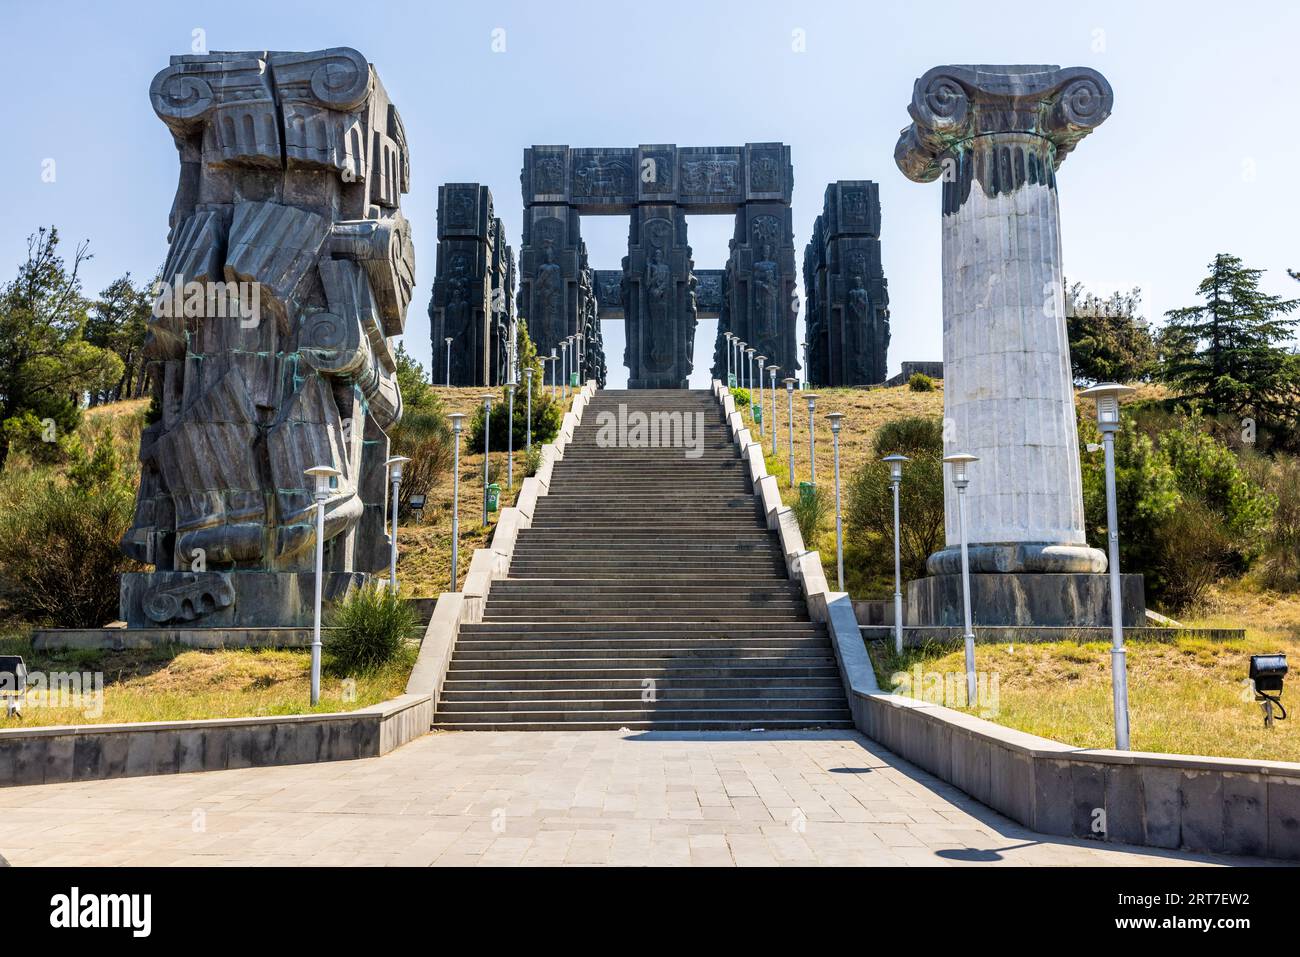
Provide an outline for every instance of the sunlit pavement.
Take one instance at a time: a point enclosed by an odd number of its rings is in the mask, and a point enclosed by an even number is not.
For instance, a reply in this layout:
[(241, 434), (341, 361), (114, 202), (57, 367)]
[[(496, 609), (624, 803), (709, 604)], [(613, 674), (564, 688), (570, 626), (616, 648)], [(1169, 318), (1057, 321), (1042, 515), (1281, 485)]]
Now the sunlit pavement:
[(1022, 828), (852, 731), (785, 733), (470, 732), (430, 734), (380, 759), (0, 789), (0, 852), (13, 865), (699, 865), (1100, 866), (1259, 863), (1248, 860), (1049, 837)]

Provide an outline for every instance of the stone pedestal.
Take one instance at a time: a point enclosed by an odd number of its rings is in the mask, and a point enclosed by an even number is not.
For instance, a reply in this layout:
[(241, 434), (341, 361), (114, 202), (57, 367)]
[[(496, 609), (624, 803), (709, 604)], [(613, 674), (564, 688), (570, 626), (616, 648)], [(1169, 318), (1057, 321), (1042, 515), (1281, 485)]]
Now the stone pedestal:
[[(972, 618), (975, 626), (1110, 626), (1110, 576), (1100, 574), (1006, 573), (970, 575)], [(933, 576), (908, 582), (906, 620), (908, 626), (939, 626), (962, 627), (964, 623), (961, 577), (959, 573)], [(1123, 623), (1127, 628), (1146, 625), (1143, 577), (1139, 575), (1122, 575)]]
[[(129, 628), (148, 628), (192, 626), (197, 628), (264, 627), (268, 626), (310, 628), (314, 624), (314, 572), (173, 572), (123, 573), (120, 584), (120, 610)], [(350, 589), (363, 583), (367, 576), (359, 572), (326, 570), (322, 601), (326, 607), (345, 596)]]
[[(1108, 117), (1113, 97), (1108, 82), (1093, 69), (1046, 66), (942, 66), (917, 79), (909, 111), (914, 123), (904, 130), (895, 153), (898, 166), (914, 182), (942, 181), (943, 314), (945, 453), (967, 452), (980, 459), (969, 466), (970, 485), (965, 495), (967, 540), (971, 544), (972, 572), (1098, 574), (1106, 569), (1105, 554), (1086, 545), (1074, 401), (1064, 305), (1056, 172), (1067, 152)], [(946, 482), (946, 547), (928, 561), (932, 575), (959, 570), (959, 534), (956, 491)]]

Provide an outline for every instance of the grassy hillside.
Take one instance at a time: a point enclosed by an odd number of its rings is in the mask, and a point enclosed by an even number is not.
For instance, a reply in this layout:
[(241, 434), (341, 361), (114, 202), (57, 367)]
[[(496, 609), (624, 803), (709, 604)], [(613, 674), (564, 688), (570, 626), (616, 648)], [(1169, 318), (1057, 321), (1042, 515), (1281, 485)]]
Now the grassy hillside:
[[(1240, 585), (1216, 590), (1205, 615), (1184, 623), (1200, 626), (1247, 627), (1245, 640), (1219, 642), (1186, 637), (1171, 642), (1127, 641), (1130, 700), (1131, 744), (1135, 750), (1289, 761), (1300, 761), (1300, 708), (1292, 708), (1294, 717), (1267, 730), (1246, 678), (1251, 654), (1285, 652), (1292, 662), (1300, 662), (1300, 596), (1255, 591)], [(932, 646), (895, 657), (888, 642), (871, 642), (873, 658), (882, 688), (896, 687), (895, 674), (907, 673), (913, 687), (949, 689), (939, 702), (1014, 728), (1082, 748), (1113, 748), (1109, 642), (977, 645), (976, 665), (985, 689), (977, 708), (965, 708), (963, 651), (957, 646)], [(1293, 690), (1283, 695), (1284, 706), (1300, 705), (1300, 696)], [(923, 682), (914, 680), (919, 667)]]

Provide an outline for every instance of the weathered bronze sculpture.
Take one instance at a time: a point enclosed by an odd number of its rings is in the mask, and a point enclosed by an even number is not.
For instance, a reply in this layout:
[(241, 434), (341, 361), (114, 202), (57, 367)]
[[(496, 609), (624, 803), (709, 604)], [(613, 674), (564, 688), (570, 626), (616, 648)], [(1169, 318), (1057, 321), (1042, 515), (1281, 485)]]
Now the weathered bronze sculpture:
[(134, 523), (122, 543), (127, 554), (157, 569), (122, 576), (122, 612), (131, 627), (293, 625), (309, 622), (314, 584), (315, 505), (306, 467), (325, 464), (341, 472), (325, 504), (325, 594), (332, 598), (387, 564), (385, 433), (403, 411), (389, 339), (401, 334), (414, 280), (414, 250), (399, 198), (409, 187), (409, 162), (402, 122), (370, 64), (355, 49), (339, 48), (308, 53), (236, 52), (175, 57), (150, 85), (153, 108), (173, 133), (182, 171), (170, 218), (170, 247), (163, 274), (165, 288), (204, 289), (200, 307), (178, 313), (167, 294), (160, 298), (146, 344), (154, 386), (152, 419), (140, 443), (142, 472)]

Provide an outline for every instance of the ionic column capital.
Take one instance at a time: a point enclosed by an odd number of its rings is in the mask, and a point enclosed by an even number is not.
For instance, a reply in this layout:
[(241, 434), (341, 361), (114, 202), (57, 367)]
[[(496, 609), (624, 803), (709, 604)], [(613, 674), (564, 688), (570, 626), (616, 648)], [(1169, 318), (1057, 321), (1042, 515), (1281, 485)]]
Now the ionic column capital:
[(1113, 92), (1107, 80), (1097, 71), (1087, 67), (1029, 66), (948, 65), (933, 68), (916, 80), (908, 110), (913, 122), (901, 132), (894, 159), (904, 175), (917, 182), (932, 182), (944, 173), (944, 159), (968, 151), (976, 138), (1004, 134), (1041, 137), (1050, 156), (1053, 171), (1078, 142), (1109, 116), (1113, 103)]

